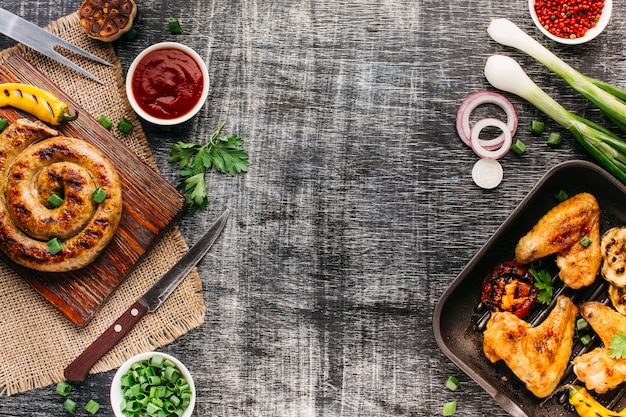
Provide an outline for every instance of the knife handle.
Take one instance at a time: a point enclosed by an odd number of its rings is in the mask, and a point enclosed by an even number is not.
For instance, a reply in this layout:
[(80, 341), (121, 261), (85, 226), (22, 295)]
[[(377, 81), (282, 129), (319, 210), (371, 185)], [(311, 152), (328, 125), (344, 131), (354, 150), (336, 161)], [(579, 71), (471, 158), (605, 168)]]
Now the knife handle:
[(147, 305), (141, 298), (133, 304), (108, 328), (70, 364), (64, 369), (64, 375), (67, 381), (74, 382), (80, 382), (84, 380), (95, 363), (101, 358), (124, 337), (145, 314), (149, 310)]

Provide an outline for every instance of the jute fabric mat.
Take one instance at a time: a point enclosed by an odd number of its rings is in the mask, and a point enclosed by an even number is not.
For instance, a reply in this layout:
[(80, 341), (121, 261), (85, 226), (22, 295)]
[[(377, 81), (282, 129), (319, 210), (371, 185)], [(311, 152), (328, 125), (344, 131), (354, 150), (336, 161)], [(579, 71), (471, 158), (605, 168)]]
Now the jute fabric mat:
[[(187, 245), (176, 226), (163, 236), (152, 250), (128, 276), (87, 326), (78, 329), (4, 263), (0, 262), (0, 375), (0, 395), (10, 395), (55, 383), (64, 379), (63, 370), (125, 310), (187, 251)], [(114, 122), (123, 116), (132, 121), (136, 128), (128, 135), (113, 133), (151, 167), (157, 169), (146, 138), (134, 113), (129, 107), (124, 88), (124, 80), (120, 63), (111, 45), (88, 38), (79, 27), (78, 13), (74, 13), (52, 23), (47, 29), (73, 43), (115, 64), (110, 68), (72, 55), (72, 60), (106, 83), (101, 86), (55, 62), (19, 44), (0, 53), (0, 65), (11, 54), (22, 55), (83, 106), (88, 112), (96, 117), (104, 113)], [(134, 354), (155, 349), (165, 345), (203, 323), (205, 311), (199, 276), (195, 268), (179, 287), (155, 313), (146, 315), (124, 339), (93, 367), (91, 373), (108, 371), (117, 367)]]

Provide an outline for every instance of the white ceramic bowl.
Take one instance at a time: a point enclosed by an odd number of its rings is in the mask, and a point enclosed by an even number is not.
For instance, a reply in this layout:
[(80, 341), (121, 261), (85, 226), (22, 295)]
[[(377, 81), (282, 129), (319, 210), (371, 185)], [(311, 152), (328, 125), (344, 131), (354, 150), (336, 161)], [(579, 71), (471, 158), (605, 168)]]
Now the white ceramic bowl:
[(611, 17), (612, 9), (612, 0), (605, 0), (605, 2), (601, 17), (596, 26), (587, 31), (583, 37), (574, 39), (568, 39), (559, 37), (554, 35), (545, 29), (539, 22), (535, 9), (535, 0), (529, 0), (529, 9), (533, 21), (540, 31), (547, 37), (559, 43), (571, 45), (581, 44), (590, 41), (599, 35), (606, 27)]
[(115, 374), (111, 384), (110, 395), (110, 399), (113, 412), (116, 417), (124, 417), (121, 408), (123, 397), (121, 385), (121, 377), (130, 369), (132, 364), (136, 362), (149, 359), (154, 356), (160, 356), (175, 363), (180, 371), (182, 376), (186, 379), (190, 386), (192, 394), (189, 405), (181, 417), (190, 417), (194, 411), (196, 399), (196, 391), (194, 381), (190, 372), (179, 360), (172, 356), (161, 352), (144, 352), (129, 359), (121, 366)]
[[(209, 76), (207, 66), (201, 56), (191, 48), (185, 45), (175, 42), (162, 42), (153, 45), (145, 49), (134, 59), (129, 68), (126, 78), (126, 91), (128, 99), (134, 111), (143, 119), (154, 124), (161, 125), (174, 125), (182, 123), (193, 117), (203, 106), (209, 93)], [(190, 111), (176, 118), (159, 118), (149, 114), (141, 107), (137, 99), (134, 95), (132, 86), (134, 75), (138, 65), (148, 54), (161, 49), (176, 49), (187, 54), (197, 63), (202, 73), (203, 79), (202, 92), (198, 101)]]

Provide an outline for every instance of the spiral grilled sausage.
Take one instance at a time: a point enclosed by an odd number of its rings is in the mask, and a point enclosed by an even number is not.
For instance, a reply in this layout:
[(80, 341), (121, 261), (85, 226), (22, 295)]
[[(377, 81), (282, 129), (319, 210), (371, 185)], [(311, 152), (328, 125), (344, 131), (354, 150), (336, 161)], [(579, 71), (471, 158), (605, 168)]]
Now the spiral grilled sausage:
[[(118, 227), (122, 212), (122, 194), (120, 181), (115, 169), (108, 159), (95, 147), (79, 139), (58, 136), (56, 131), (39, 122), (21, 119), (8, 126), (0, 135), (0, 248), (11, 260), (25, 267), (45, 272), (63, 272), (79, 269), (93, 262), (110, 241)], [(52, 255), (47, 242), (55, 238), (61, 241), (61, 251)], [(96, 203), (91, 194), (100, 187), (107, 197), (100, 203)], [(52, 193), (62, 198), (62, 202), (57, 208), (47, 201)]]

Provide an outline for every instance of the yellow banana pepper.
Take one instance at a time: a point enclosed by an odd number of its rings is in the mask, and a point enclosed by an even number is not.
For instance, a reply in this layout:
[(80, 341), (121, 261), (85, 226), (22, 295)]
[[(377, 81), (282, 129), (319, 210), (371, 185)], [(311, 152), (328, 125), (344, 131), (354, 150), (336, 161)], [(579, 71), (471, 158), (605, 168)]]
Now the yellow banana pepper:
[(583, 387), (577, 385), (569, 384), (563, 387), (569, 391), (569, 402), (581, 417), (626, 417), (626, 409), (620, 412), (616, 412), (608, 409), (602, 405)]
[(48, 124), (59, 125), (66, 121), (77, 119), (77, 114), (70, 111), (68, 105), (50, 92), (32, 85), (17, 83), (2, 83), (0, 86), (0, 107), (8, 106), (12, 106), (29, 113)]

